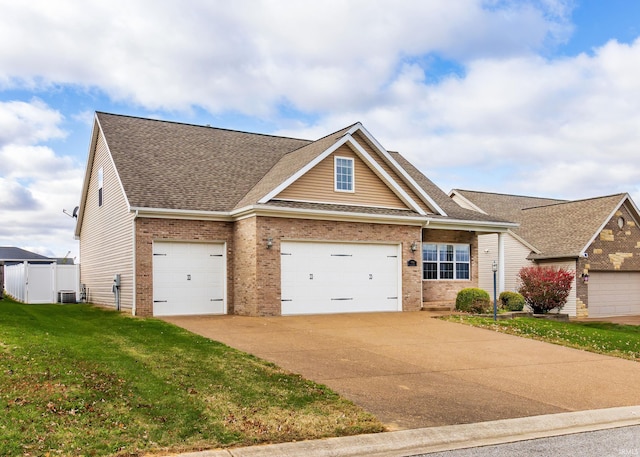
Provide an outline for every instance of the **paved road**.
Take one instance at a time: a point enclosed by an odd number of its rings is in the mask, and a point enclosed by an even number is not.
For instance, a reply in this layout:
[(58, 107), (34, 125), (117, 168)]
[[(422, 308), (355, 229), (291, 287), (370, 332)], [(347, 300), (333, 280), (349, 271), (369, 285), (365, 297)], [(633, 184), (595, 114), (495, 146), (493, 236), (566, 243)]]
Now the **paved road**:
[(634, 426), (620, 428), (538, 439), (492, 446), (480, 447), (433, 453), (423, 454), (414, 457), (503, 457), (522, 456), (587, 457), (640, 456), (640, 426)]

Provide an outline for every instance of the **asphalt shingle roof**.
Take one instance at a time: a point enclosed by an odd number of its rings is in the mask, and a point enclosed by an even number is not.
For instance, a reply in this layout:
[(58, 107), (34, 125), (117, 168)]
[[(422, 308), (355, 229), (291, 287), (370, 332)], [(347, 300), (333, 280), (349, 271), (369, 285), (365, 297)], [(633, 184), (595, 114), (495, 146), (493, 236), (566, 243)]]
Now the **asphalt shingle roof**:
[(434, 183), (398, 152), (389, 152), (392, 156), (425, 191), (445, 212), (449, 218), (468, 221), (514, 222), (512, 220), (496, 214), (484, 214), (464, 208), (460, 206)]
[(136, 207), (214, 211), (228, 211), (234, 208), (240, 201), (284, 155), (311, 143), (305, 140), (234, 131), (216, 128), (110, 114), (99, 112), (97, 116), (131, 206)]
[(55, 260), (48, 257), (25, 250), (20, 248), (7, 246), (4, 247), (0, 246), (0, 261), (14, 261), (37, 260), (48, 260), (52, 261)]
[(531, 258), (570, 257), (577, 257), (615, 210), (627, 197), (626, 193), (573, 201), (480, 192), (456, 189), (455, 192), (461, 195), (485, 212), (517, 221), (520, 226), (511, 230), (541, 252), (531, 254)]
[[(97, 112), (96, 117), (105, 138), (131, 207), (225, 212), (255, 204), (334, 144), (352, 128), (354, 124), (315, 141), (258, 134), (202, 126)], [(417, 183), (447, 214), (446, 219), (501, 222), (505, 220), (462, 208), (397, 152), (390, 154)], [(400, 211), (396, 213), (379, 209), (364, 209), (360, 206), (358, 213), (413, 215), (413, 211)], [(349, 212), (357, 211), (345, 205), (327, 205), (326, 209)], [(283, 202), (268, 202), (272, 205), (283, 206)], [(287, 203), (290, 208), (301, 207)]]

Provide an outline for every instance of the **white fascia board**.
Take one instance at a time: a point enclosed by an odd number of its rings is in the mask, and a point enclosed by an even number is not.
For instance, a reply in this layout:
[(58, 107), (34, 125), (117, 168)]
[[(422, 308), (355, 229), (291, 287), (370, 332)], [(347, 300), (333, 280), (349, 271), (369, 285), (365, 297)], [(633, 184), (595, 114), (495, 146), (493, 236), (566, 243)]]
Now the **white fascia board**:
[(81, 209), (76, 226), (75, 236), (79, 238), (79, 228), (81, 225), (81, 219), (87, 197), (91, 171), (95, 157), (95, 153), (99, 135), (103, 138), (108, 157), (115, 172), (120, 189), (125, 199), (128, 208), (131, 209), (128, 197), (126, 193), (109, 147), (99, 122), (97, 114), (95, 114), (95, 120), (94, 127), (95, 135), (92, 136), (92, 141), (90, 147), (90, 157), (87, 163), (87, 167), (85, 171), (85, 181), (83, 184), (83, 190), (81, 204)]
[[(464, 196), (454, 189), (450, 191), (448, 195), (453, 199), (454, 199), (454, 195), (464, 201), (471, 209), (484, 214), (488, 214), (486, 212), (479, 207)], [(463, 205), (458, 205), (461, 206)]]
[(493, 233), (507, 232), (512, 228), (516, 228), (519, 224), (514, 223), (482, 221), (447, 219), (433, 219), (429, 218), (426, 222), (424, 227), (431, 229), (456, 230), (464, 230), (480, 232)]
[(369, 166), (375, 170), (376, 174), (380, 177), (390, 186), (403, 202), (422, 215), (427, 215), (424, 211), (390, 176), (357, 142), (352, 136), (349, 131), (329, 148), (319, 155), (296, 173), (258, 201), (258, 203), (262, 204), (266, 203), (273, 198), (315, 166), (343, 145), (348, 143), (355, 151)]
[(428, 195), (406, 171), (405, 169), (398, 164), (388, 152), (368, 131), (364, 126), (358, 123), (349, 132), (360, 130), (375, 146), (393, 165), (398, 172), (402, 175), (418, 194), (422, 196), (441, 216), (447, 216), (446, 212)]
[(92, 129), (91, 137), (85, 170), (81, 198), (79, 205), (80, 208), (76, 222), (76, 226), (74, 232), (74, 238), (79, 240), (80, 232), (80, 228), (82, 224), (87, 197), (90, 177), (90, 173), (93, 163), (98, 136), (100, 129), (96, 114), (94, 114), (94, 123)]
[(376, 174), (384, 180), (388, 186), (391, 186), (394, 191), (403, 202), (408, 205), (417, 212), (422, 215), (426, 215), (426, 213), (399, 185), (367, 152), (349, 133), (348, 143), (353, 146), (361, 157), (369, 166), (375, 170)]
[(426, 219), (422, 216), (377, 215), (366, 213), (348, 213), (339, 211), (319, 210), (293, 208), (273, 207), (258, 205), (252, 205), (232, 211), (233, 220), (235, 221), (256, 216), (263, 216), (278, 217), (298, 219), (307, 219), (341, 221), (346, 222), (379, 223), (401, 225), (423, 226)]
[[(579, 254), (581, 254), (585, 252), (591, 244), (604, 228), (606, 225), (613, 217), (623, 204), (625, 200), (631, 201), (629, 194), (625, 194), (620, 201), (614, 208), (586, 244), (581, 250)], [(638, 210), (633, 203), (634, 209)]]
[(277, 195), (297, 180), (312, 168), (344, 144), (348, 140), (349, 136), (345, 135), (330, 147), (307, 164), (290, 177), (283, 182), (274, 189), (259, 200), (258, 203), (266, 203)]
[(182, 219), (194, 220), (213, 221), (222, 221), (226, 222), (234, 220), (233, 219), (229, 212), (197, 210), (186, 210), (157, 208), (134, 207), (130, 207), (130, 212), (135, 213), (135, 217), (146, 218)]

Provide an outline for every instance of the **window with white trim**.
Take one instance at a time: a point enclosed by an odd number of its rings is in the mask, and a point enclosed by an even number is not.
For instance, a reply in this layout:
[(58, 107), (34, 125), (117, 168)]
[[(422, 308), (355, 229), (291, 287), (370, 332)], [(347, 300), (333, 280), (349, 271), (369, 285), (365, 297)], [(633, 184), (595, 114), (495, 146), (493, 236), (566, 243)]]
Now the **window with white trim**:
[(103, 168), (101, 167), (98, 171), (98, 204), (100, 208), (103, 204)]
[(336, 156), (334, 161), (335, 173), (335, 190), (342, 192), (354, 192), (354, 159)]
[(447, 244), (423, 243), (422, 247), (423, 259), (423, 280), (470, 280), (470, 245), (466, 244)]

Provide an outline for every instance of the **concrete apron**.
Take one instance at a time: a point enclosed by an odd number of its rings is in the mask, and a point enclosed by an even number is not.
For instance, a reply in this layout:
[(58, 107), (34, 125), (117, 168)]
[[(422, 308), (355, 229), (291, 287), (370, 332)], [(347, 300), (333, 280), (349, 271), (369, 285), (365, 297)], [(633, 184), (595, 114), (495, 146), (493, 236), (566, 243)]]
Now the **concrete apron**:
[(640, 363), (586, 352), (435, 319), (427, 312), (411, 312), (277, 317), (210, 316), (164, 318), (166, 320), (196, 333), (253, 354), (307, 378), (326, 385), (375, 415), (391, 430), (412, 429), (478, 422), (625, 406), (640, 405)]

